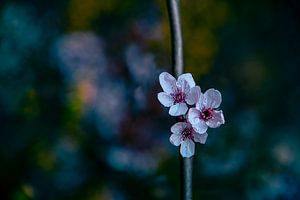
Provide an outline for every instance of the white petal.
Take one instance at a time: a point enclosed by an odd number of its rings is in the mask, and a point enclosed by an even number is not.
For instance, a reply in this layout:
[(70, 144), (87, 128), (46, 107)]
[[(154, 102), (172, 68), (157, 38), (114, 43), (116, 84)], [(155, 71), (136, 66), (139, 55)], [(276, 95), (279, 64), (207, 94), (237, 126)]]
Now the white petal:
[(207, 90), (204, 94), (203, 103), (204, 104), (206, 108), (218, 108), (220, 106), (222, 99), (221, 94), (218, 90), (212, 89)]
[(194, 108), (190, 108), (189, 112), (188, 113), (188, 120), (191, 124), (195, 124), (199, 123), (200, 119), (200, 111), (198, 109)]
[(200, 120), (199, 123), (195, 124), (192, 125), (194, 130), (198, 133), (199, 133), (201, 134), (206, 132), (208, 128), (208, 125), (202, 120)]
[(193, 141), (188, 139), (187, 139), (183, 141), (182, 141), (180, 149), (180, 152), (183, 157), (187, 157), (188, 158), (194, 155), (195, 147), (195, 145)]
[(171, 135), (169, 139), (169, 140), (173, 145), (178, 146), (180, 145), (181, 141), (181, 134), (180, 134), (175, 133)]
[(162, 88), (164, 92), (165, 92), (169, 94), (174, 92), (176, 88), (176, 79), (170, 74), (166, 72), (162, 72), (159, 76), (159, 81)]
[(204, 108), (203, 101), (204, 97), (203, 93), (200, 93), (199, 98), (196, 104), (196, 107), (198, 110), (202, 110)]
[(191, 74), (190, 73), (187, 73), (183, 74), (178, 77), (178, 81), (179, 83), (183, 81), (184, 80), (186, 80), (190, 87), (191, 88), (195, 86), (195, 82)]
[(169, 107), (173, 105), (174, 104), (174, 100), (172, 96), (164, 92), (159, 92), (157, 96), (159, 101), (160, 101), (160, 103), (166, 107)]
[(172, 106), (171, 107), (169, 110), (169, 114), (172, 116), (178, 116), (186, 114), (186, 113), (188, 109), (187, 105), (184, 103), (179, 103), (177, 104), (176, 104)]
[(222, 110), (218, 111), (214, 111), (213, 117), (205, 123), (211, 128), (216, 128), (220, 126), (220, 125), (225, 123), (225, 122)]
[(205, 132), (206, 133), (198, 134), (200, 133), (195, 133), (194, 136), (194, 141), (197, 142), (202, 143), (200, 144), (205, 144), (205, 143), (207, 139), (208, 134)]
[(199, 99), (201, 94), (201, 90), (199, 86), (194, 86), (196, 87), (191, 88), (189, 93), (187, 94), (186, 99), (187, 104), (192, 105), (196, 103)]
[(181, 91), (185, 94), (188, 94), (189, 93), (191, 88), (190, 87), (187, 81), (186, 80), (182, 80), (180, 83), (178, 82), (177, 81), (177, 85), (180, 89), (181, 87)]
[(177, 134), (181, 134), (183, 130), (187, 127), (188, 123), (184, 122), (178, 122), (174, 124), (171, 128), (171, 132)]

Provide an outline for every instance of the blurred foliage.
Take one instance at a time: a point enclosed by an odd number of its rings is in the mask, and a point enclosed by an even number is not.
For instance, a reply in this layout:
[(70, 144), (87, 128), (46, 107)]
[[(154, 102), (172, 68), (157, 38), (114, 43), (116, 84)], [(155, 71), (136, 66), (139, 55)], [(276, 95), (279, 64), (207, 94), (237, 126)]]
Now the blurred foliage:
[[(170, 127), (174, 122), (156, 99), (157, 92), (161, 90), (158, 83), (158, 74), (163, 71), (171, 71), (170, 29), (165, 1), (128, 1), (106, 0), (33, 1), (3, 0), (0, 5), (0, 178), (0, 199), (24, 200), (35, 199), (81, 199), (118, 199), (180, 199), (178, 149), (169, 143)], [(181, 1), (182, 21), (186, 71), (191, 72), (203, 91), (212, 87), (221, 90), (223, 97), (222, 109), (225, 115), (226, 124), (221, 128), (209, 131), (207, 144), (197, 146), (194, 162), (194, 199), (300, 199), (300, 128), (298, 124), (300, 88), (298, 82), (300, 71), (300, 20), (300, 5), (296, 0), (278, 1), (239, 1), (203, 0), (199, 1)]]

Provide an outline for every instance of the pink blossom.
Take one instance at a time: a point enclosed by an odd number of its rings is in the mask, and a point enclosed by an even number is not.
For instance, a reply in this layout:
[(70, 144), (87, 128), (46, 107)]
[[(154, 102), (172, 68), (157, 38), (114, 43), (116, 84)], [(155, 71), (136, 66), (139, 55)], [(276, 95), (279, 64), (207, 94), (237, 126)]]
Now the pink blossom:
[(225, 122), (222, 110), (217, 110), (217, 109), (220, 105), (222, 100), (221, 95), (221, 93), (217, 90), (213, 89), (209, 89), (203, 94), (201, 94), (195, 108), (191, 108), (188, 113), (188, 120), (192, 125), (195, 130), (199, 133), (204, 133), (207, 131), (208, 127), (212, 128), (216, 128), (225, 123)]
[(195, 151), (195, 142), (198, 142), (204, 144), (206, 141), (207, 137), (207, 133), (197, 133), (193, 128), (191, 124), (186, 122), (178, 122), (172, 126), (171, 129), (172, 134), (169, 139), (172, 144), (176, 146), (180, 146), (180, 152), (183, 157), (188, 157), (186, 158), (193, 156)]
[(188, 110), (188, 106), (186, 104), (191, 105), (195, 104), (200, 95), (201, 91), (200, 92), (200, 87), (196, 86), (192, 76), (190, 73), (186, 73), (179, 76), (177, 82), (176, 80), (173, 76), (166, 72), (162, 72), (159, 77), (160, 84), (164, 92), (160, 92), (158, 95), (158, 99), (162, 105), (166, 107), (170, 107), (169, 112), (170, 116), (176, 116), (185, 115)]

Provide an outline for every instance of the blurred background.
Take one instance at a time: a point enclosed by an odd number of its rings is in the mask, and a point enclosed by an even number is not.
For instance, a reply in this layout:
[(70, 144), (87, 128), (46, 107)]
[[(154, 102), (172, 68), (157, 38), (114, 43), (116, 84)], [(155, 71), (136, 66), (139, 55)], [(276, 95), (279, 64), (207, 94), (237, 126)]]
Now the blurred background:
[[(163, 71), (171, 71), (171, 60), (170, 37), (166, 2), (157, 0), (145, 1), (94, 0), (40, 1), (2, 0), (0, 4), (0, 199), (25, 200), (33, 199), (54, 200), (66, 199), (83, 200), (176, 199), (180, 199), (178, 148), (169, 143), (170, 128), (175, 121), (159, 103), (156, 96), (161, 89), (158, 82), (158, 75)], [(295, 0), (244, 0), (206, 0), (196, 1), (182, 0), (182, 22), (184, 41), (185, 71), (191, 72), (203, 91), (213, 87), (221, 91), (223, 98), (222, 108), (227, 123), (218, 129), (208, 129), (209, 136), (206, 145), (197, 145), (194, 160), (194, 199), (300, 199), (300, 110), (298, 105), (300, 98), (300, 3)]]

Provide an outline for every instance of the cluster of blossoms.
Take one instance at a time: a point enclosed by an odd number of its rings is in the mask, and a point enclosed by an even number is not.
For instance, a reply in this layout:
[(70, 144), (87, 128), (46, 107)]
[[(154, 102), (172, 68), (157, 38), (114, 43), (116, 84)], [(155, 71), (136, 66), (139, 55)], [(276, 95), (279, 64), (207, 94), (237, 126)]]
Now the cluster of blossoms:
[(194, 155), (195, 149), (195, 142), (205, 144), (208, 135), (207, 132), (208, 127), (212, 128), (216, 128), (225, 123), (225, 122), (222, 110), (218, 110), (222, 100), (220, 92), (214, 89), (210, 89), (203, 93), (201, 91), (200, 87), (196, 85), (191, 73), (186, 73), (179, 76), (177, 81), (173, 76), (166, 72), (162, 72), (159, 77), (160, 84), (163, 90), (163, 92), (158, 93), (158, 99), (163, 106), (170, 107), (169, 114), (172, 116), (178, 117), (178, 122), (171, 127), (172, 134), (170, 137), (170, 141), (173, 145), (178, 146), (180, 145), (180, 152), (183, 157), (190, 157)]

